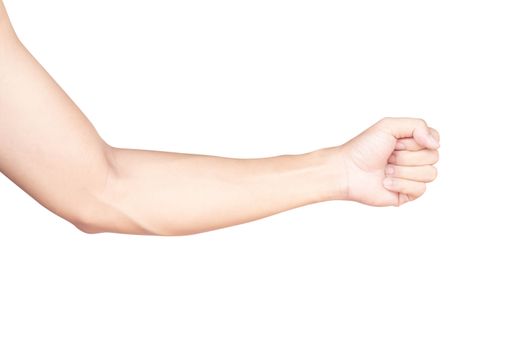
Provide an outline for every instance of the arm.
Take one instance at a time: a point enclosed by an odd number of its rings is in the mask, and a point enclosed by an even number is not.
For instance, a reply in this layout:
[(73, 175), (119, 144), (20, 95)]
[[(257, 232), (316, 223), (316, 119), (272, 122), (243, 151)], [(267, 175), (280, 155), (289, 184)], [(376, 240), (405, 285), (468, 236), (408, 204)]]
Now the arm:
[(179, 235), (201, 232), (254, 220), (296, 207), (327, 200), (340, 199), (357, 201), (375, 206), (400, 205), (421, 195), (425, 189), (425, 184), (436, 177), (433, 165), (437, 160), (438, 134), (419, 119), (384, 119), (345, 144), (300, 155), (289, 155), (260, 159), (239, 159), (111, 147), (103, 141), (85, 116), (18, 40), (7, 20), (4, 8), (0, 1), (0, 70), (0, 171), (45, 207), (69, 221), (84, 232), (111, 232), (137, 234)]
[(10, 23), (2, 2), (0, 0), (0, 171), (43, 205), (53, 212), (74, 223), (78, 223), (85, 206), (95, 204), (91, 194), (102, 186), (108, 163), (106, 158), (108, 146), (102, 141), (93, 127), (76, 106), (19, 41)]

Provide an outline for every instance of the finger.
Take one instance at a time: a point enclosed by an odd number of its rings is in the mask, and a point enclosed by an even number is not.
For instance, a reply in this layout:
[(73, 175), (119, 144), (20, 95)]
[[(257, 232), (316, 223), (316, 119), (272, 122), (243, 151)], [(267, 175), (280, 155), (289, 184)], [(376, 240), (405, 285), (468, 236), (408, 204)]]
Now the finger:
[(425, 149), (425, 147), (420, 145), (412, 138), (404, 138), (403, 139), (399, 139), (396, 143), (395, 150), (401, 150), (416, 151), (420, 150)]
[(421, 119), (413, 118), (384, 118), (376, 124), (379, 127), (397, 139), (406, 138), (414, 138), (417, 143), (425, 148), (433, 149), (437, 149), (439, 145), (438, 141), (433, 137), (425, 121)]
[(440, 135), (438, 131), (436, 129), (432, 128), (429, 127), (429, 130), (431, 134), (438, 143), (440, 142)]
[(434, 167), (429, 165), (417, 166), (400, 166), (388, 164), (385, 169), (385, 174), (389, 176), (416, 181), (425, 182), (431, 182), (435, 180), (437, 176), (437, 169)]
[(410, 200), (413, 200), (419, 197), (424, 193), (426, 189), (426, 185), (424, 182), (420, 182), (391, 177), (386, 177), (383, 181), (383, 186), (390, 191), (399, 193), (407, 195)]
[[(412, 137), (408, 137), (406, 138), (398, 139), (395, 145), (395, 149), (398, 151), (418, 151), (424, 149), (425, 149), (425, 147), (416, 142), (416, 140)], [(429, 127), (429, 131), (432, 136), (436, 141), (440, 142), (440, 134), (436, 129), (430, 128)]]
[(437, 163), (439, 159), (439, 155), (438, 151), (432, 150), (422, 150), (418, 151), (394, 151), (388, 160), (388, 163), (403, 166), (409, 166), (432, 165)]
[[(398, 139), (396, 143), (395, 150), (403, 150), (416, 151), (420, 150), (425, 149), (425, 147), (417, 143), (415, 139), (413, 138), (401, 138), (403, 139)], [(440, 135), (438, 131), (432, 128), (429, 128), (429, 130), (434, 139), (439, 142), (440, 140)]]
[(398, 200), (398, 206), (400, 206), (410, 201), (410, 199), (408, 195), (401, 193), (399, 193)]

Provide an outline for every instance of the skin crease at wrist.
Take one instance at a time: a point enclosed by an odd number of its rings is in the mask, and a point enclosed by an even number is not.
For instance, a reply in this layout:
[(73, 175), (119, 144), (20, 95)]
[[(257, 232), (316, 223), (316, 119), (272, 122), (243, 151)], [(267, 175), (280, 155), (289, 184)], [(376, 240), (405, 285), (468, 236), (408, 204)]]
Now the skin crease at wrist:
[(240, 159), (216, 156), (144, 150), (110, 146), (100, 136), (89, 120), (17, 38), (0, 0), (0, 132), (0, 171), (50, 211), (70, 222), (83, 232), (92, 233), (107, 232), (172, 236), (203, 232), (247, 222), (306, 205), (329, 200), (347, 200), (373, 206), (399, 206), (422, 196), (427, 184), (436, 178), (435, 164), (438, 160), (439, 134), (419, 118), (383, 118), (355, 137), (342, 144), (298, 155), (282, 155), (268, 158)]

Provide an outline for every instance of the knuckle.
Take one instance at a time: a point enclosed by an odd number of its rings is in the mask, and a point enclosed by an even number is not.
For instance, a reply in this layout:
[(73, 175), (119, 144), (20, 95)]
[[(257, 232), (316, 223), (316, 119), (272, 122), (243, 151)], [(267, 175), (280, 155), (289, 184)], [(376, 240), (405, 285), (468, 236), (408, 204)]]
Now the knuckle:
[(430, 165), (424, 167), (424, 176), (422, 177), (422, 181), (425, 182), (431, 182), (435, 180), (437, 176), (437, 172), (436, 168)]
[(378, 121), (377, 124), (377, 125), (381, 126), (385, 126), (389, 125), (392, 121), (393, 118), (389, 117), (384, 117)]
[(434, 181), (437, 177), (438, 176), (438, 172), (437, 168), (433, 167), (431, 167), (432, 174), (431, 175), (430, 181)]
[(385, 117), (381, 119), (380, 119), (373, 127), (379, 130), (383, 131), (387, 133), (391, 133), (392, 131), (392, 119), (394, 119), (389, 117)]
[(418, 190), (418, 195), (420, 196), (425, 193), (427, 187), (425, 183), (421, 183)]
[(424, 119), (420, 118), (410, 118), (413, 122), (417, 124), (418, 127), (424, 128), (428, 128), (428, 124), (427, 123)]
[(434, 137), (439, 141), (440, 141), (440, 134), (436, 129), (432, 128), (430, 128), (431, 131)]
[(439, 160), (439, 152), (437, 151), (432, 151), (433, 163), (437, 163)]
[(427, 127), (427, 123), (424, 119), (420, 118), (415, 118), (420, 124), (426, 127)]

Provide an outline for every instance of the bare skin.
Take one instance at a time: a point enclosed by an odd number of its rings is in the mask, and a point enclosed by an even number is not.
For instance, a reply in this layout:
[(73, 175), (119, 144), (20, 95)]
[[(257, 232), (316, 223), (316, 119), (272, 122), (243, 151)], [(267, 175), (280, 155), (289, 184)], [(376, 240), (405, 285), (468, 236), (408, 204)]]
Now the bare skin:
[(434, 165), (438, 160), (439, 134), (421, 119), (407, 118), (385, 118), (344, 144), (299, 155), (287, 155), (258, 159), (237, 159), (212, 156), (129, 149), (110, 146), (101, 138), (89, 120), (21, 43), (11, 25), (3, 4), (0, 0), (0, 171), (45, 207), (87, 233), (110, 232), (133, 234), (182, 235), (203, 232), (251, 221), (304, 205), (331, 200), (347, 200), (375, 206), (398, 206), (418, 198), (425, 192), (426, 183), (433, 181), (437, 175)]

